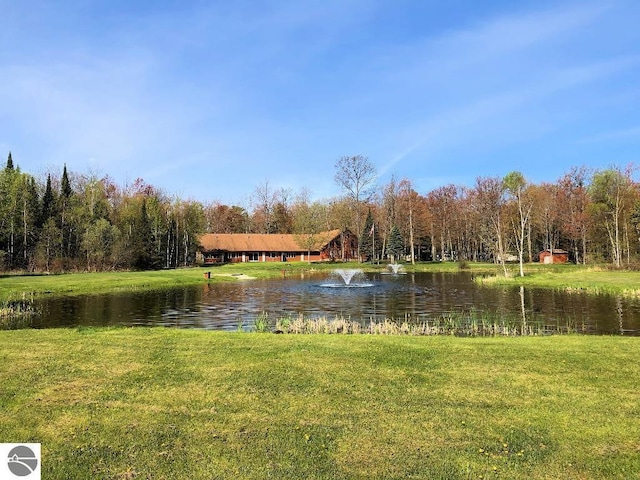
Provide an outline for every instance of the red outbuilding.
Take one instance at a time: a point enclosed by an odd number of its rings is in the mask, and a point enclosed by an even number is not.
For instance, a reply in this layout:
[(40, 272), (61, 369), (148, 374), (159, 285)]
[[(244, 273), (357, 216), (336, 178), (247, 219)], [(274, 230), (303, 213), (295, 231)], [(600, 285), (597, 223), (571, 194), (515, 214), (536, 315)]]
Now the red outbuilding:
[(555, 263), (567, 263), (569, 254), (567, 251), (560, 249), (548, 249), (539, 253), (539, 259), (540, 263), (548, 264)]

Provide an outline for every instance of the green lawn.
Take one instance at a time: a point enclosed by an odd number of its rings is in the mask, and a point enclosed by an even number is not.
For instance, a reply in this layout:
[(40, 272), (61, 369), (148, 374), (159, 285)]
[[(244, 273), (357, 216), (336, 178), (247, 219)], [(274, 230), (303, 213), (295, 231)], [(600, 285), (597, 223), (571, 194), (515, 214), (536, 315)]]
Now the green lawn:
[[(367, 268), (358, 263), (338, 264), (279, 263), (253, 263), (233, 264), (211, 267), (180, 268), (180, 269), (152, 271), (70, 273), (50, 275), (46, 274), (34, 275), (14, 274), (0, 275), (0, 299), (19, 296), (23, 294), (46, 295), (80, 295), (111, 292), (165, 288), (203, 284), (207, 282), (234, 281), (250, 278), (259, 278), (280, 277), (284, 275), (296, 275), (306, 271), (330, 270), (337, 268)], [(211, 271), (211, 279), (206, 279), (204, 274)]]
[(559, 265), (549, 266), (528, 264), (525, 269), (525, 277), (520, 277), (516, 274), (512, 274), (509, 278), (499, 275), (487, 278), (485, 283), (503, 285), (519, 285), (558, 289), (576, 292), (582, 292), (594, 294), (607, 293), (627, 296), (640, 297), (640, 271), (612, 270), (599, 267), (569, 265)]
[(172, 287), (173, 286), (186, 286), (206, 282), (202, 274), (208, 270), (197, 268), (185, 268), (183, 269), (137, 272), (108, 272), (86, 273), (73, 273), (49, 275), (7, 275), (0, 277), (0, 298), (25, 293), (39, 295), (75, 295)]
[(243, 334), (169, 329), (123, 328), (0, 331), (0, 442), (42, 442), (44, 479), (435, 479), (640, 479), (640, 338), (578, 336), (466, 339), (450, 337)]

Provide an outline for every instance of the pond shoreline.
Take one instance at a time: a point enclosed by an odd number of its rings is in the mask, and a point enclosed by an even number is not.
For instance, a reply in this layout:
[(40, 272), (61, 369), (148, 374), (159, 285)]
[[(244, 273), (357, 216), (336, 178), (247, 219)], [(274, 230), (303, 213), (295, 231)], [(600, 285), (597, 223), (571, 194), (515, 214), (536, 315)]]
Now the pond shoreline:
[[(88, 326), (156, 326), (233, 331), (249, 331), (268, 322), (273, 329), (277, 322), (297, 327), (293, 330), (316, 331), (319, 325), (337, 320), (349, 322), (347, 331), (366, 329), (375, 324), (406, 325), (398, 330), (424, 334), (444, 331), (457, 335), (481, 335), (507, 331), (509, 335), (525, 334), (574, 333), (629, 335), (640, 335), (640, 301), (607, 295), (570, 294), (566, 292), (510, 285), (486, 287), (474, 280), (478, 275), (467, 271), (409, 273), (402, 275), (385, 275), (376, 271), (357, 276), (348, 286), (337, 272), (326, 270), (287, 271), (276, 278), (258, 278), (258, 269), (243, 272), (217, 271), (207, 281), (199, 279), (197, 284), (167, 285), (161, 288), (129, 289), (82, 295), (42, 295), (33, 297), (33, 307), (40, 314), (19, 322), (8, 323), (4, 328), (17, 328), (21, 325), (37, 328)], [(193, 269), (184, 272), (195, 277)], [(306, 327), (298, 327), (301, 318)], [(275, 330), (289, 331), (281, 327)]]
[[(0, 275), (0, 299), (15, 298), (25, 295), (45, 296), (69, 296), (163, 289), (182, 286), (195, 286), (209, 283), (267, 278), (279, 278), (333, 270), (341, 268), (360, 268), (366, 273), (380, 273), (388, 270), (386, 265), (352, 263), (320, 263), (316, 264), (298, 263), (255, 263), (233, 264), (209, 267), (190, 267), (170, 270), (150, 271), (100, 272), (50, 274), (10, 274)], [(501, 267), (493, 264), (468, 262), (462, 265), (452, 262), (428, 262), (430, 263), (402, 264), (403, 270), (408, 273), (430, 272), (441, 273), (469, 272), (482, 279), (486, 285), (519, 285), (579, 291), (590, 293), (607, 293), (631, 297), (640, 297), (640, 288), (634, 287), (640, 284), (640, 272), (621, 270), (614, 271), (599, 266), (525, 264), (525, 277), (518, 277), (516, 265), (509, 265), (509, 278), (500, 275)], [(208, 271), (211, 278), (206, 278)]]

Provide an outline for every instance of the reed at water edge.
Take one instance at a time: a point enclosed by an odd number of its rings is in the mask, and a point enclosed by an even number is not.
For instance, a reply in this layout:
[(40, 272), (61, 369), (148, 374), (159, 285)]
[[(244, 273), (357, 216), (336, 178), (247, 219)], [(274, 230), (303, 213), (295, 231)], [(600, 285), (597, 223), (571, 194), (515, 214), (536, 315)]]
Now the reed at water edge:
[(486, 337), (499, 336), (507, 337), (526, 336), (537, 336), (553, 334), (587, 333), (587, 331), (569, 320), (563, 323), (550, 324), (546, 322), (534, 320), (526, 322), (519, 318), (512, 318), (495, 315), (480, 314), (473, 312), (449, 312), (432, 318), (420, 317), (415, 319), (409, 316), (399, 320), (391, 319), (360, 321), (340, 316), (329, 318), (325, 316), (314, 318), (302, 315), (281, 317), (272, 322), (267, 313), (259, 314), (254, 323), (254, 332), (270, 332), (288, 334), (356, 334), (434, 336)]

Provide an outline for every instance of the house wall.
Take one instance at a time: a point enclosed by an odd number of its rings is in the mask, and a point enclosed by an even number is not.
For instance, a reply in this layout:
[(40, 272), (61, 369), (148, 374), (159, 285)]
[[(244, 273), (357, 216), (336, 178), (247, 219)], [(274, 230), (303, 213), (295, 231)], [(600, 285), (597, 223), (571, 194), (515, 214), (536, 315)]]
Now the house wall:
[(539, 254), (539, 259), (540, 263), (550, 264), (553, 263), (566, 263), (568, 260), (568, 253), (554, 253), (552, 256), (550, 252), (546, 251)]
[(327, 254), (313, 252), (309, 255), (305, 253), (301, 254), (296, 252), (283, 253), (277, 252), (242, 252), (224, 253), (207, 253), (201, 254), (200, 263), (207, 265), (226, 263), (258, 262), (262, 263), (279, 262), (298, 262), (309, 261), (313, 262), (330, 260)]
[(354, 234), (346, 232), (342, 235), (344, 236), (344, 241), (339, 237), (331, 241), (321, 253), (322, 260), (353, 260), (357, 258), (357, 240)]

